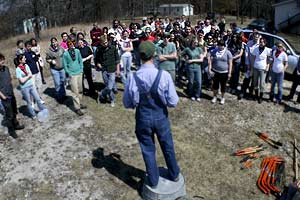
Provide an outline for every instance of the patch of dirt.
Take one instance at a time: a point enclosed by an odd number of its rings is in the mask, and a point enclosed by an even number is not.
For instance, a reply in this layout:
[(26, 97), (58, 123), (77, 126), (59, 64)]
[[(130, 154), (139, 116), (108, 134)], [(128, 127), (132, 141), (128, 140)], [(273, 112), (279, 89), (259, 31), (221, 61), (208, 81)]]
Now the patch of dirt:
[[(50, 96), (42, 94), (50, 113), (50, 119), (44, 123), (34, 121), (22, 114), (17, 115), (26, 126), (25, 130), (18, 131), (20, 138), (15, 141), (9, 138), (4, 127), (0, 127), (0, 185), (0, 200), (15, 199), (67, 199), (71, 200), (78, 199), (117, 199), (140, 199), (139, 194), (143, 179), (145, 169), (139, 146), (134, 133), (134, 111), (124, 109), (122, 105), (122, 91), (117, 96), (116, 107), (112, 108), (107, 104), (98, 105), (95, 100), (85, 96), (83, 102), (89, 106), (84, 116), (79, 117), (65, 105), (58, 104)], [(235, 96), (226, 93), (226, 102), (224, 106), (218, 104), (212, 105), (209, 99), (202, 98), (201, 103), (192, 102), (185, 98), (180, 98), (180, 104), (174, 109), (170, 109), (170, 117), (178, 161), (186, 181), (187, 192), (190, 197), (201, 196), (208, 200), (223, 199), (247, 199), (260, 200), (275, 199), (261, 193), (255, 185), (260, 172), (260, 165), (262, 158), (255, 160), (252, 169), (240, 170), (239, 162), (242, 158), (229, 156), (235, 150), (263, 143), (267, 148), (261, 155), (281, 155), (286, 159), (287, 169), (287, 182), (291, 181), (294, 175), (292, 168), (292, 161), (293, 149), (291, 143), (294, 137), (300, 140), (299, 132), (300, 106), (288, 101), (285, 106), (274, 105), (265, 101), (261, 104), (248, 100), (237, 101)], [(254, 134), (257, 130), (269, 133), (271, 137), (284, 143), (284, 150), (274, 150), (262, 141)], [(158, 146), (157, 157), (159, 165), (164, 166), (164, 159)], [(15, 91), (19, 106), (24, 105), (21, 99), (19, 91)], [(211, 91), (202, 90), (204, 94), (211, 97)], [(53, 87), (50, 77), (47, 87)], [(96, 156), (96, 162), (92, 163)]]

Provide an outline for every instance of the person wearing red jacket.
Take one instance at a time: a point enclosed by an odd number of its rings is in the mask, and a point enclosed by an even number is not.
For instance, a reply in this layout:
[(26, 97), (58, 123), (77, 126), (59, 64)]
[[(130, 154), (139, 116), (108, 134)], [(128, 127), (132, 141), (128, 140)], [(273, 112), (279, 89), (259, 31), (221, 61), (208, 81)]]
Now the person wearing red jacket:
[[(100, 44), (100, 38), (102, 34), (102, 32), (101, 27), (100, 29), (97, 23), (95, 23), (94, 22), (93, 27), (90, 32), (90, 37), (92, 41), (91, 45), (93, 52), (94, 56), (94, 60), (96, 56), (96, 50), (97, 48)], [(95, 59), (94, 62), (95, 64)]]

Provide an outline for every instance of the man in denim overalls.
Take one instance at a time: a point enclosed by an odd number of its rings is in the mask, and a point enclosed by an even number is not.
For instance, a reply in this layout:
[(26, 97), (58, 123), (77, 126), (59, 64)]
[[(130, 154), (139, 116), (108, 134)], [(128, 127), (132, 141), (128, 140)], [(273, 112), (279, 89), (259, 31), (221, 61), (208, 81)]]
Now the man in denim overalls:
[(140, 44), (139, 49), (142, 62), (143, 63), (140, 68), (136, 73), (132, 73), (127, 80), (123, 99), (123, 103), (126, 108), (136, 108), (136, 135), (140, 145), (143, 157), (145, 162), (148, 179), (148, 185), (154, 188), (157, 186), (159, 178), (159, 168), (158, 170), (155, 154), (156, 150), (154, 140), (154, 133), (155, 133), (160, 144), (168, 169), (169, 175), (168, 179), (172, 181), (178, 181), (178, 178), (180, 170), (176, 160), (174, 148), (167, 107), (175, 107), (178, 102), (178, 98), (172, 78), (168, 72), (157, 69), (153, 63), (155, 51), (155, 45), (151, 42), (147, 41)]

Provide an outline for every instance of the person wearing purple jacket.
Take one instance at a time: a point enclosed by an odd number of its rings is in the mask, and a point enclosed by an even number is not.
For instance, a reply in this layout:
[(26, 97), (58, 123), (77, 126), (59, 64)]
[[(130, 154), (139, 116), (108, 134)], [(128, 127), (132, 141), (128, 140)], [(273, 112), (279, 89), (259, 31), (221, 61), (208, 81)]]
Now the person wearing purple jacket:
[(170, 181), (178, 181), (179, 174), (180, 170), (176, 160), (174, 147), (168, 114), (167, 107), (175, 107), (177, 104), (179, 99), (173, 82), (171, 76), (168, 72), (162, 70), (158, 70), (153, 63), (155, 52), (155, 45), (149, 41), (145, 41), (139, 45), (139, 49), (142, 62), (143, 63), (136, 73), (131, 73), (128, 78), (126, 84), (123, 99), (124, 108), (136, 108), (136, 135), (139, 142), (146, 167), (147, 178), (146, 183), (153, 188), (156, 188), (159, 178), (159, 169), (158, 169), (155, 155), (156, 149), (154, 141), (154, 133), (156, 135), (162, 150), (168, 170)]

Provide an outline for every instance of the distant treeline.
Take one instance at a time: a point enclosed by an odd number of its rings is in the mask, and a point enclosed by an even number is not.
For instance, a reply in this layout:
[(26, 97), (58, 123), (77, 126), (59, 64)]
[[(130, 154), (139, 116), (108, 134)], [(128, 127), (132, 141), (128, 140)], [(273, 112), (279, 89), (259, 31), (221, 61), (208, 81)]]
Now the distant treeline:
[[(211, 11), (220, 14), (233, 14), (238, 16), (261, 17), (271, 20), (273, 17), (273, 9), (271, 5), (278, 1), (274, 0), (143, 0), (61, 0), (6, 0), (0, 2), (4, 2), (6, 9), (0, 12), (0, 27), (2, 27), (0, 33), (0, 39), (5, 38), (8, 36), (18, 34), (23, 32), (23, 20), (33, 18), (37, 18), (34, 22), (35, 24), (39, 24), (39, 16), (44, 16), (47, 20), (48, 27), (61, 26), (75, 23), (108, 20), (116, 18), (122, 18), (130, 19), (137, 16), (156, 15), (158, 6), (162, 4), (179, 3), (189, 3), (194, 5), (194, 14), (198, 14), (205, 15)], [(39, 26), (35, 26), (35, 30), (37, 35), (39, 34)]]

